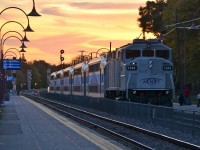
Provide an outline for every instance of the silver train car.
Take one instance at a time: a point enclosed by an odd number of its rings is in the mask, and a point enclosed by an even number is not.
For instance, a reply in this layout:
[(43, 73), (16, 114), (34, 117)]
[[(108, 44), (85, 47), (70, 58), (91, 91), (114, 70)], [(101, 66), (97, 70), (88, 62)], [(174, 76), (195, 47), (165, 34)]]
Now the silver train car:
[(48, 91), (52, 93), (70, 94), (87, 96), (96, 97), (104, 97), (104, 66), (101, 62), (101, 57), (92, 59), (88, 62), (83, 62), (58, 71), (59, 72), (52, 72)]
[(139, 39), (135, 39), (132, 43), (118, 48), (114, 51), (110, 52), (103, 56), (96, 58), (92, 59), (88, 62), (85, 61), (75, 65), (51, 74), (51, 79), (49, 87), (49, 92), (53, 92), (65, 94), (70, 94), (87, 96), (107, 98), (111, 99), (128, 101), (131, 102), (151, 104), (157, 105), (172, 106), (172, 100), (174, 96), (173, 68), (172, 57), (172, 49), (161, 43), (157, 40), (151, 39), (147, 40)]

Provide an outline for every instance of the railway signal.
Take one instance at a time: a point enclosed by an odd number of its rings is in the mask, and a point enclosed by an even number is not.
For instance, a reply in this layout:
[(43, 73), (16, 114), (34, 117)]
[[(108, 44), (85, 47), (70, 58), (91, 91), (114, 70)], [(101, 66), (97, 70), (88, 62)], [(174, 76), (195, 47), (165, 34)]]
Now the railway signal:
[(64, 49), (60, 50), (60, 58), (61, 64), (60, 65), (61, 69), (64, 69), (64, 63), (63, 65), (64, 57), (61, 55), (64, 54), (64, 50), (62, 50)]
[(64, 54), (64, 50), (60, 50), (60, 60), (61, 62), (64, 61), (64, 57), (61, 55)]

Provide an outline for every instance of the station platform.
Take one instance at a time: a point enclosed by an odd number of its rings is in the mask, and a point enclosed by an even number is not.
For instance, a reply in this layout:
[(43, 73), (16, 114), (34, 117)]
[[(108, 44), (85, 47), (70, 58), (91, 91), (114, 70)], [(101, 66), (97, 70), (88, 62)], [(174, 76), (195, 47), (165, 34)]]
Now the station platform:
[(10, 100), (4, 102), (4, 104), (0, 106), (0, 150), (98, 150), (102, 149), (107, 150), (114, 150), (127, 149), (127, 148), (113, 140), (100, 134), (69, 119), (60, 115), (57, 113), (47, 108), (42, 105), (35, 102), (22, 96), (10, 96)]
[(200, 113), (200, 107), (197, 107), (197, 105), (185, 105), (179, 106), (181, 105), (177, 103), (173, 103), (173, 108), (175, 109), (189, 111), (196, 111)]

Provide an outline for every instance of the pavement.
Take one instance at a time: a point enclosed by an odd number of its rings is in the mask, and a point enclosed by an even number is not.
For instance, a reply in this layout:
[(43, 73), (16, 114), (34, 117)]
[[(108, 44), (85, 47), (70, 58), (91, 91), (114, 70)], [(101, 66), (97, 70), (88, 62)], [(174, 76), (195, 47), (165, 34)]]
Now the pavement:
[(101, 149), (110, 150), (116, 149), (114, 150), (128, 149), (114, 141), (109, 138), (99, 134), (94, 131), (60, 115), (57, 113), (29, 99), (22, 96), (10, 96), (10, 100), (4, 102), (4, 104), (0, 106), (0, 150), (97, 150)]
[(199, 113), (200, 113), (200, 107), (197, 107), (197, 105), (182, 105), (181, 107), (179, 103), (174, 103), (173, 106), (174, 109), (182, 110), (189, 111), (195, 111)]

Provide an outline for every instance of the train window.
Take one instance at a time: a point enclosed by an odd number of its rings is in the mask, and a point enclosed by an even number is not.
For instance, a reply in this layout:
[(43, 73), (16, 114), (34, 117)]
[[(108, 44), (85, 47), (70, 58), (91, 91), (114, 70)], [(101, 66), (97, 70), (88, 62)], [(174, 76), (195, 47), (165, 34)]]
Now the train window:
[(76, 92), (80, 92), (81, 88), (80, 86), (74, 86), (74, 91)]
[(123, 62), (123, 51), (120, 52), (120, 57)]
[(99, 86), (95, 85), (90, 86), (92, 85), (88, 86), (88, 88), (89, 92), (94, 93), (98, 93), (98, 87)]
[(112, 59), (116, 59), (116, 51), (113, 51), (112, 54)]
[(64, 73), (64, 77), (69, 77), (69, 71), (65, 72)]
[(156, 50), (156, 57), (160, 57), (165, 59), (169, 59), (169, 51), (167, 50)]
[(81, 73), (81, 68), (77, 69), (74, 70), (74, 75), (80, 75)]
[(60, 73), (56, 75), (56, 78), (59, 79), (61, 77)]
[(101, 70), (100, 69), (100, 63), (92, 65), (89, 66), (89, 72), (93, 72)]
[(142, 52), (142, 56), (147, 57), (153, 57), (154, 55), (154, 51), (152, 50), (143, 50)]
[(140, 50), (127, 50), (126, 53), (126, 59), (128, 59), (135, 58), (140, 56)]
[(117, 58), (120, 58), (120, 51), (118, 51), (117, 55), (118, 53)]
[(107, 54), (107, 58), (108, 60), (112, 59), (112, 53), (111, 52)]

